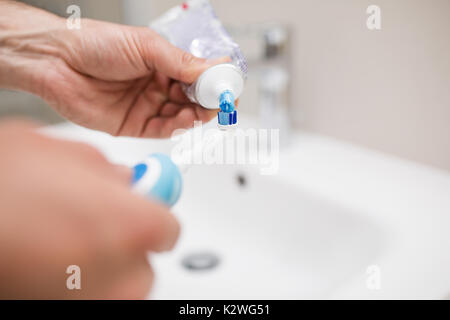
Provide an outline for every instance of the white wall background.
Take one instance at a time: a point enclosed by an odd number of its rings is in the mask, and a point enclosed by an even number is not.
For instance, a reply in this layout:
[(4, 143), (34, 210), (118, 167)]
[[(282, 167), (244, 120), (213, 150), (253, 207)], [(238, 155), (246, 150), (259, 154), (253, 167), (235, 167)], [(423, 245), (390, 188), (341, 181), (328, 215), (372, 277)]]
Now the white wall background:
[[(407, 158), (450, 170), (450, 0), (285, 0), (212, 0), (218, 14), (225, 23), (235, 25), (271, 21), (286, 22), (293, 28), (293, 89), (295, 102), (292, 108), (295, 123), (305, 129), (329, 135)], [(170, 7), (181, 2), (177, 0), (124, 0), (132, 15), (127, 16), (128, 21), (144, 25), (148, 19), (158, 15)], [(366, 9), (371, 4), (379, 5), (382, 11), (382, 31), (369, 31), (366, 26)]]
[[(293, 35), (292, 93), (295, 103), (291, 105), (294, 123), (301, 128), (344, 139), (366, 146), (445, 169), (450, 171), (450, 0), (235, 0), (211, 0), (219, 16), (226, 24), (239, 25), (272, 21), (286, 23), (292, 27)], [(78, 0), (82, 6), (83, 15), (94, 18), (143, 25), (172, 6), (179, 4), (182, 0)], [(366, 27), (366, 9), (371, 3), (382, 7), (382, 31), (369, 31)], [(27, 0), (51, 8), (66, 2), (73, 2), (66, 0)]]
[(50, 11), (61, 16), (65, 16), (67, 7), (72, 4), (79, 5), (82, 10), (82, 15), (86, 17), (117, 22), (120, 22), (122, 18), (122, 9), (121, 0), (15, 0), (22, 2)]

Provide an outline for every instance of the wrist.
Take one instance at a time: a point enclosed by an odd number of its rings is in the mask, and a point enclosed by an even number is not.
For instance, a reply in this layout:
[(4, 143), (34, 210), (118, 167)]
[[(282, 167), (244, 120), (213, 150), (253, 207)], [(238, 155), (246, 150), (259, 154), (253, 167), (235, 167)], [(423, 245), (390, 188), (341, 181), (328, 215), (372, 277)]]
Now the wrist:
[(65, 31), (65, 23), (64, 19), (42, 10), (19, 3), (0, 0), (0, 10), (2, 14), (0, 18), (0, 87), (26, 91), (40, 95), (42, 78), (51, 66), (52, 57), (56, 58), (58, 55), (58, 39), (62, 39), (60, 35)]
[(38, 31), (53, 28), (57, 28), (61, 26), (61, 22), (64, 22), (64, 19), (56, 15), (41, 9), (15, 1), (5, 0), (0, 0), (0, 12), (3, 12), (0, 16), (0, 32), (7, 31), (28, 31), (26, 30)]

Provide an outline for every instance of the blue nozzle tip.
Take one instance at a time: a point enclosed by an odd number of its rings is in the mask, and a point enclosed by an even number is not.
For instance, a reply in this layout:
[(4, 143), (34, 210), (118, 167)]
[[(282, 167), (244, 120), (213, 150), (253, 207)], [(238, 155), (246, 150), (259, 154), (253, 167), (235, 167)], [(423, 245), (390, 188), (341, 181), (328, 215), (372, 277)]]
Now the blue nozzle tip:
[(222, 112), (229, 113), (233, 112), (235, 110), (235, 106), (234, 101), (235, 101), (234, 96), (232, 92), (228, 90), (226, 90), (220, 95), (219, 100), (219, 106)]
[(237, 113), (235, 109), (235, 106), (234, 101), (235, 101), (233, 93), (228, 90), (223, 92), (220, 96), (219, 101), (219, 106), (221, 110), (218, 114), (218, 123), (221, 125), (225, 126), (229, 125), (233, 125), (237, 123)]
[(237, 122), (237, 112), (235, 109), (234, 111), (230, 113), (224, 112), (218, 112), (218, 122), (219, 124), (224, 126), (229, 125), (235, 125)]

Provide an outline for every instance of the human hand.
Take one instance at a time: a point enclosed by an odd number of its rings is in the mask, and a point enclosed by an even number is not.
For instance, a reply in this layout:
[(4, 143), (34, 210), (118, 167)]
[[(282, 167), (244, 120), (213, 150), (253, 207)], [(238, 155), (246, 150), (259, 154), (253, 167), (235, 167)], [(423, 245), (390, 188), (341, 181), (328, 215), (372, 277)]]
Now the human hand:
[[(125, 168), (110, 164), (98, 151), (84, 144), (53, 139), (34, 132), (29, 124), (10, 122), (0, 124), (0, 146), (2, 153), (0, 160), (0, 275), (0, 298), (24, 298), (57, 299), (75, 298), (126, 299), (145, 298), (154, 278), (146, 257), (146, 251), (160, 252), (172, 248), (178, 236), (179, 225), (166, 207), (153, 203), (130, 191), (131, 172)], [(66, 286), (66, 268), (70, 265), (78, 265), (81, 270), (81, 290), (68, 290)]]
[[(0, 70), (8, 69), (15, 74), (10, 78), (0, 77), (0, 85), (26, 90), (42, 97), (62, 115), (72, 121), (89, 128), (105, 131), (113, 135), (121, 135), (137, 137), (169, 137), (176, 128), (190, 128), (195, 120), (208, 121), (216, 115), (215, 111), (208, 110), (190, 102), (180, 88), (180, 82), (193, 83), (204, 70), (215, 64), (228, 61), (228, 58), (209, 61), (197, 58), (173, 46), (151, 29), (126, 26), (91, 20), (82, 20), (82, 30), (68, 30), (64, 19), (34, 8), (25, 7), (29, 10), (20, 10), (21, 13), (9, 12), (8, 16), (20, 15), (20, 21), (35, 21), (40, 17), (41, 23), (25, 22), (0, 33)], [(14, 59), (12, 67), (10, 60)]]

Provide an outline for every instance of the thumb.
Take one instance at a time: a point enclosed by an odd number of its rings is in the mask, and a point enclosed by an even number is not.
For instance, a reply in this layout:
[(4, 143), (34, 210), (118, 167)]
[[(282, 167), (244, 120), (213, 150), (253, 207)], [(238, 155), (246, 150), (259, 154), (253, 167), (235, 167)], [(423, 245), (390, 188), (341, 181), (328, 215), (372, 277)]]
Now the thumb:
[(173, 79), (189, 84), (195, 82), (200, 75), (208, 68), (217, 64), (229, 62), (230, 58), (226, 57), (210, 60), (199, 58), (174, 46), (154, 31), (150, 30), (146, 37), (140, 42), (144, 44), (142, 53), (147, 65)]

